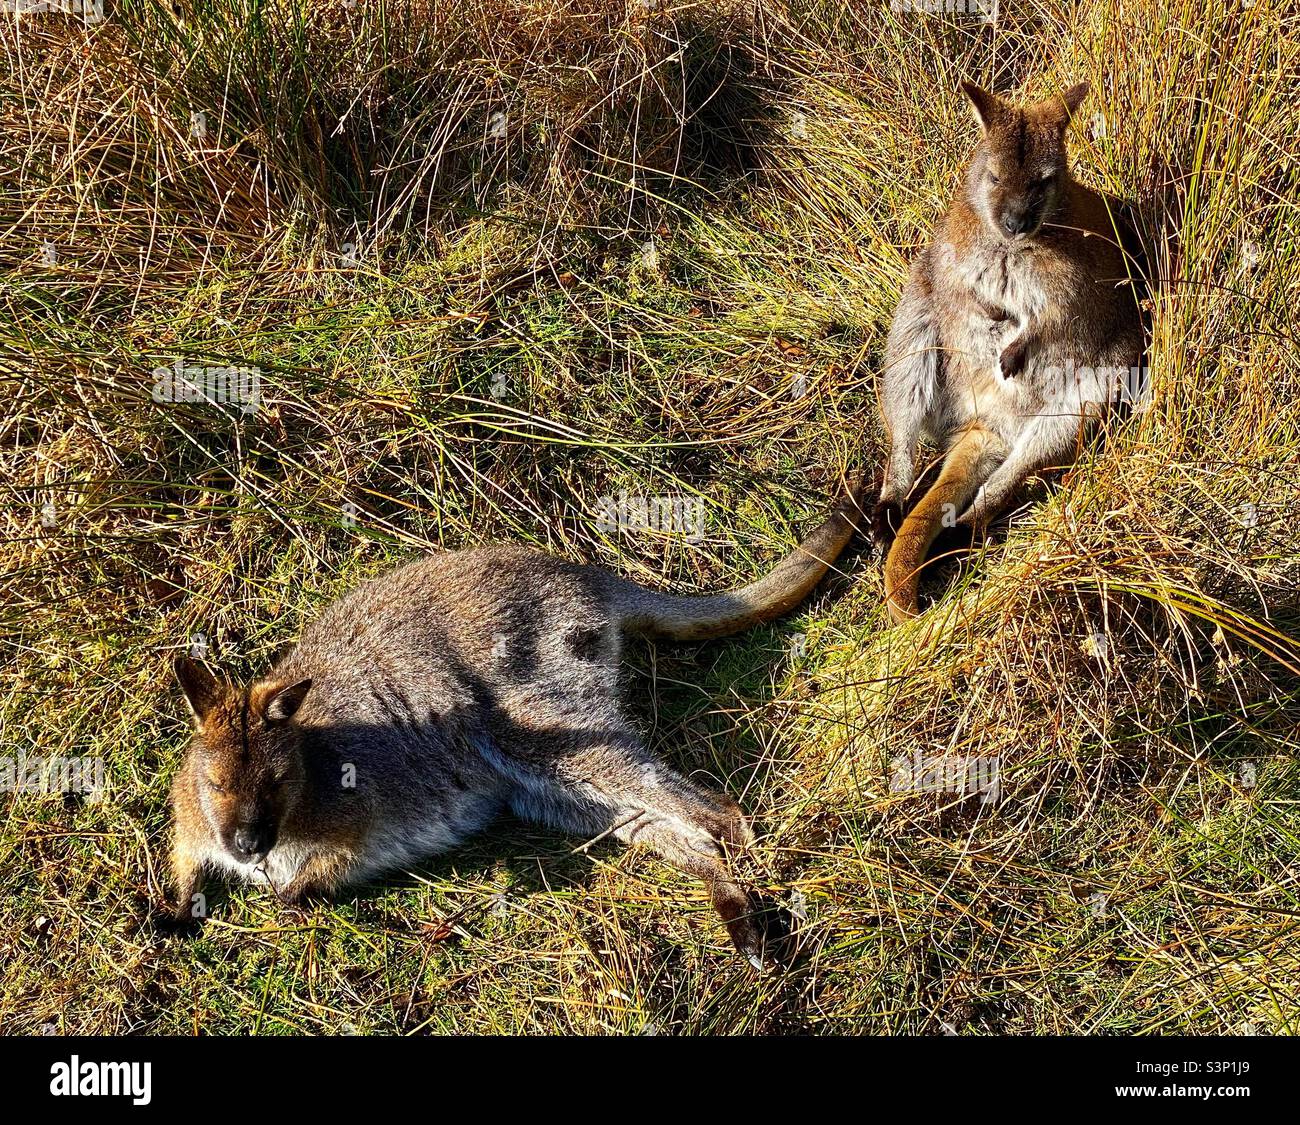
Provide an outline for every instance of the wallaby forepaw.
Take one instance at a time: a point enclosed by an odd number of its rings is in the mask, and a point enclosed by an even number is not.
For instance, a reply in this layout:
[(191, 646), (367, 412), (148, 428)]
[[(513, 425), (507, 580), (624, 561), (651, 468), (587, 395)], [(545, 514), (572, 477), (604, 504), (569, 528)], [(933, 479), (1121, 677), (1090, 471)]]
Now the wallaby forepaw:
[(999, 359), (999, 373), (1003, 379), (1014, 379), (1023, 373), (1026, 364), (1028, 349), (1025, 339), (1022, 335), (1009, 344), (1002, 352)]
[(178, 903), (163, 902), (148, 912), (147, 919), (148, 928), (159, 937), (178, 937), (191, 936), (199, 932), (202, 917), (193, 912), (190, 902)]

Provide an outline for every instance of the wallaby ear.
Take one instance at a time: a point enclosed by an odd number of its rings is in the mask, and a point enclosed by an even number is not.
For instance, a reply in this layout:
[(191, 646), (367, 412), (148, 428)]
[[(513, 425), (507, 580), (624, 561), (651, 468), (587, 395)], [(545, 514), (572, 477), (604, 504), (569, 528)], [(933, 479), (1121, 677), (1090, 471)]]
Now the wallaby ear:
[(1085, 81), (1070, 87), (1060, 94), (1058, 99), (1051, 99), (1050, 102), (1060, 128), (1064, 129), (1072, 119), (1088, 93), (1090, 88), (1089, 83)]
[(221, 684), (205, 665), (185, 655), (176, 656), (173, 665), (174, 674), (183, 692), (193, 717), (196, 729), (201, 730), (208, 715), (221, 697), (222, 691)]
[(985, 133), (989, 132), (1005, 108), (1005, 103), (995, 94), (970, 81), (963, 80), (960, 87), (970, 102), (977, 121)]
[(313, 683), (312, 679), (308, 678), (291, 685), (274, 689), (263, 705), (263, 717), (266, 722), (272, 725), (285, 722), (293, 718), (298, 711)]

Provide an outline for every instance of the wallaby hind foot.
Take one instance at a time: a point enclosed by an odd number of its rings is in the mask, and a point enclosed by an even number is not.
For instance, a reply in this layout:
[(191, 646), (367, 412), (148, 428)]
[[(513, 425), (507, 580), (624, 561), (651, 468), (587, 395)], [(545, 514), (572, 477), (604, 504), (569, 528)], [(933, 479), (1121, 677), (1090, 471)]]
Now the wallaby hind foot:
[(626, 844), (646, 847), (672, 866), (703, 881), (737, 951), (759, 970), (775, 961), (776, 943), (770, 941), (759, 905), (727, 866), (728, 851), (741, 851), (753, 843), (753, 832), (738, 805), (725, 795), (703, 788), (651, 758), (634, 733), (630, 731), (545, 761), (530, 762), (509, 802), (513, 811), (523, 819), (596, 839), (610, 835)]

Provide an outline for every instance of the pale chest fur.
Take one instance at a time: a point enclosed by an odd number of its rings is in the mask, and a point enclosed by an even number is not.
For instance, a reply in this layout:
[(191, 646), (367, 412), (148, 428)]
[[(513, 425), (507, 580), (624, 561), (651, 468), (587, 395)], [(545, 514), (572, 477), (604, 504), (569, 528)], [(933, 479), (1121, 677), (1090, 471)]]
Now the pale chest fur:
[[(1062, 303), (1059, 294), (1076, 288), (1062, 273), (1063, 263), (1041, 254), (1000, 249), (968, 251), (959, 256), (949, 244), (937, 244), (934, 255), (939, 336), (945, 359), (945, 429), (975, 418), (1009, 438), (1029, 417), (1047, 410), (1076, 411), (1080, 400), (1093, 393), (1075, 380), (1061, 380), (1056, 373), (1069, 357), (1068, 325), (1074, 313)], [(1009, 378), (1001, 365), (1008, 348), (1019, 341), (1024, 344), (1023, 367)]]
[(1053, 308), (1045, 281), (1036, 263), (1026, 255), (999, 251), (976, 251), (958, 256), (950, 245), (940, 243), (935, 253), (940, 335), (947, 355), (969, 373), (999, 377), (998, 360), (1004, 350), (1022, 334), (1032, 335)]
[(1000, 249), (971, 251), (959, 257), (950, 248), (947, 254), (940, 253), (939, 258), (945, 277), (946, 286), (967, 295), (972, 304), (1007, 310), (1017, 321), (1031, 323), (1044, 319), (1051, 303), (1048, 290), (1051, 268), (1038, 256), (1025, 251), (1013, 251)]

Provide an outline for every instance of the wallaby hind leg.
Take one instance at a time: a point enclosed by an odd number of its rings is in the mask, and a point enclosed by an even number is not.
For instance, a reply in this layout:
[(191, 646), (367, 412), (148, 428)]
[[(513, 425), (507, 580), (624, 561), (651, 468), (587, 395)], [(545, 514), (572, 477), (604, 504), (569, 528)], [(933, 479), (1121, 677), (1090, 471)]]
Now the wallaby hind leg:
[(591, 837), (611, 835), (624, 842), (648, 847), (673, 866), (702, 880), (738, 951), (758, 968), (773, 957), (757, 905), (747, 890), (733, 877), (726, 863), (725, 846), (744, 847), (752, 842), (752, 833), (739, 807), (729, 797), (699, 787), (650, 757), (634, 736), (630, 736), (559, 757), (542, 770), (533, 762), (511, 800), (512, 808), (520, 817)]
[(916, 616), (919, 581), (929, 548), (943, 526), (954, 526), (994, 467), (1005, 455), (1005, 445), (999, 438), (980, 428), (971, 428), (962, 434), (949, 450), (938, 479), (907, 516), (886, 559), (885, 583), (888, 612), (897, 623)]
[(971, 499), (958, 520), (961, 525), (979, 529), (996, 517), (1008, 504), (1017, 490), (1031, 474), (1052, 465), (1073, 461), (1083, 420), (1067, 415), (1043, 415), (1028, 424), (1005, 459), (996, 468)]
[(173, 843), (172, 856), (173, 880), (175, 885), (177, 898), (170, 911), (173, 921), (187, 923), (203, 917), (204, 909), (199, 894), (203, 886), (203, 866), (200, 860), (180, 842)]
[(890, 443), (880, 494), (871, 517), (870, 536), (879, 549), (886, 548), (903, 525), (902, 507), (914, 484), (916, 452), (923, 425), (936, 397), (939, 365), (939, 338), (929, 286), (929, 250), (914, 265), (891, 324), (881, 382), (881, 408)]

